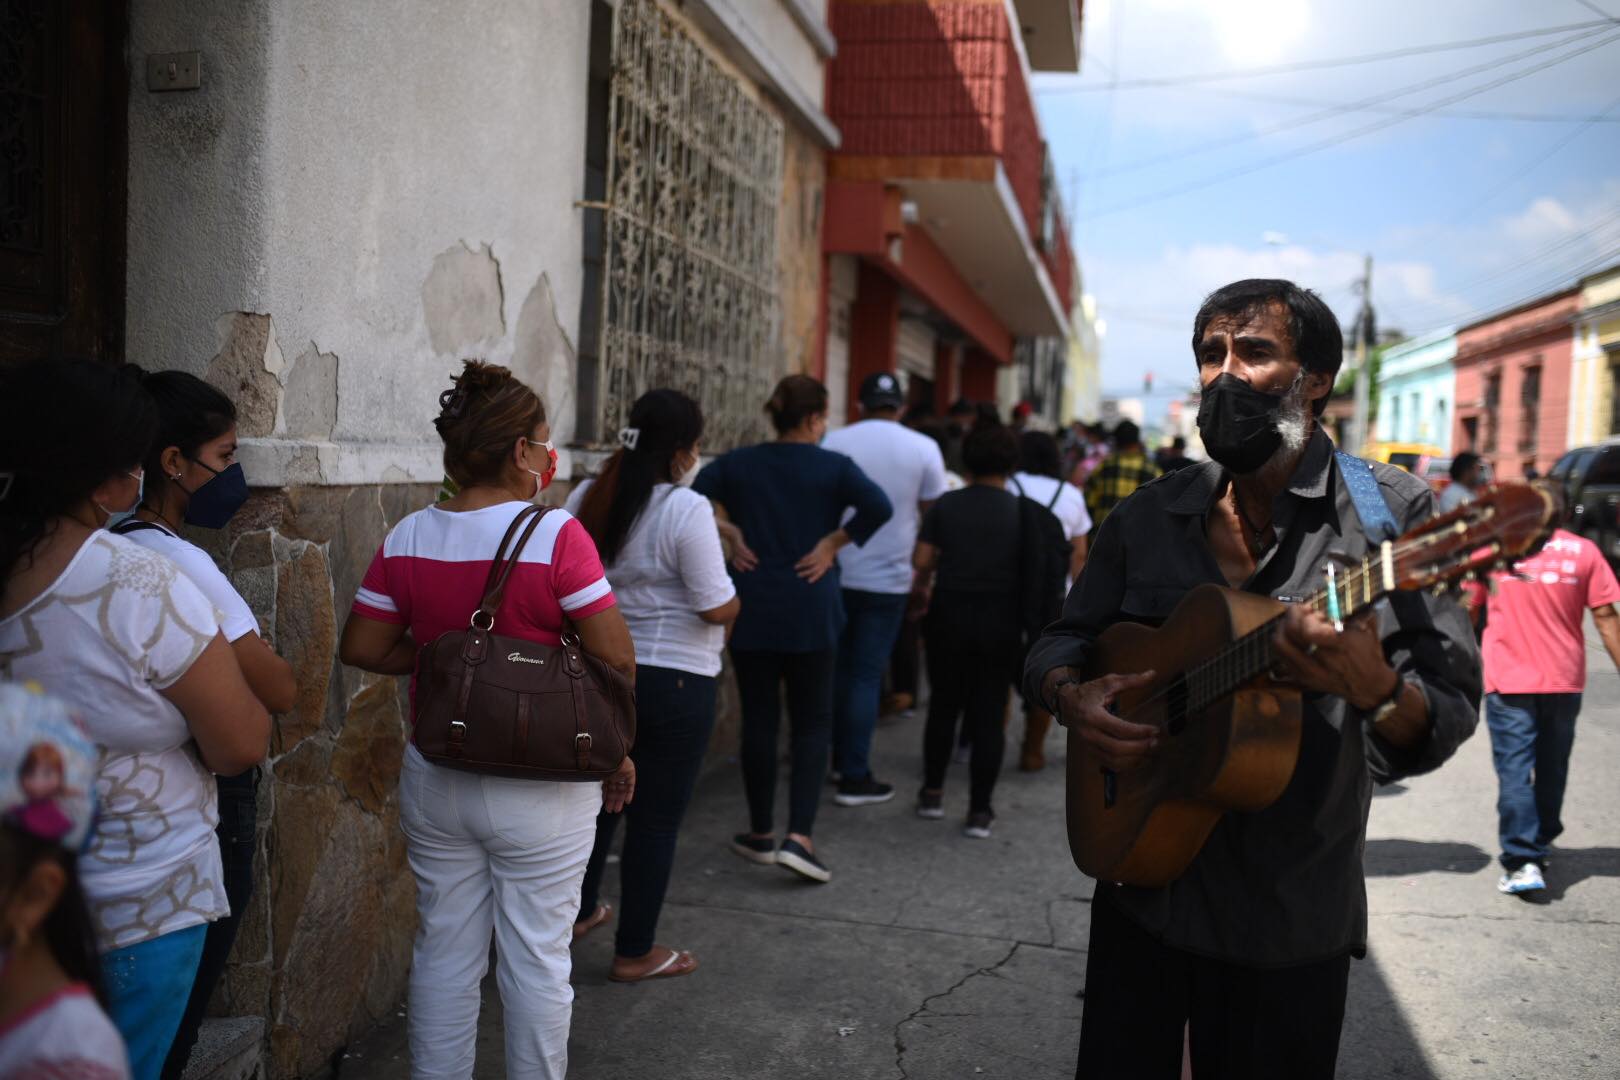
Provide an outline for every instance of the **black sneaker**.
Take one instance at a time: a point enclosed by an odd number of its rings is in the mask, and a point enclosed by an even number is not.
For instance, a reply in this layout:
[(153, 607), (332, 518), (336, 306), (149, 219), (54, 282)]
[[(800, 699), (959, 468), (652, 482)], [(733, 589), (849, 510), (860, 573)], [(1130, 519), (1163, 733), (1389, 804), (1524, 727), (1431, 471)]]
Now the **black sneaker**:
[(814, 855), (795, 840), (785, 839), (776, 853), (775, 860), (777, 864), (812, 881), (823, 883), (830, 881), (830, 871)]
[(889, 801), (894, 797), (894, 789), (892, 785), (878, 781), (869, 775), (862, 778), (844, 778), (840, 781), (834, 798), (836, 803), (841, 806), (852, 807), (877, 804)]
[(942, 792), (931, 792), (924, 790), (918, 792), (916, 808), (917, 816), (927, 819), (936, 820), (943, 819)]
[(772, 839), (754, 837), (746, 833), (734, 835), (729, 845), (730, 849), (736, 854), (750, 861), (764, 865), (776, 863), (776, 846)]
[(970, 838), (987, 839), (991, 837), (991, 828), (995, 815), (989, 811), (972, 812), (968, 817), (963, 828), (963, 835)]

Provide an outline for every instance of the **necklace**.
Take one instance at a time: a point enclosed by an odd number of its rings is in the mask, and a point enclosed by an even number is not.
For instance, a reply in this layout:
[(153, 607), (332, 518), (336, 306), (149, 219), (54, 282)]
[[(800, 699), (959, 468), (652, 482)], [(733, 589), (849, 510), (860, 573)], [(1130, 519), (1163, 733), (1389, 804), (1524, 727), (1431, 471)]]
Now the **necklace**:
[(1245, 532), (1245, 538), (1252, 556), (1257, 558), (1272, 546), (1274, 539), (1274, 532), (1270, 525), (1262, 527), (1254, 523), (1245, 511), (1234, 487), (1232, 494), (1233, 504)]

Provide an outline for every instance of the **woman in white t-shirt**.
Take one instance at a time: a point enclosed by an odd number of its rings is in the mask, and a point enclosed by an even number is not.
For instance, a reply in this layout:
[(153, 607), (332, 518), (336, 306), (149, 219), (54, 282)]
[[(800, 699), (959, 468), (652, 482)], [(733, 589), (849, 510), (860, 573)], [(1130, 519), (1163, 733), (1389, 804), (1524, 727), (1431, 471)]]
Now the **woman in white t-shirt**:
[[(184, 371), (163, 371), (140, 376), (141, 386), (152, 396), (159, 413), (159, 432), (144, 461), (143, 499), (134, 516), (110, 530), (170, 559), (213, 605), (223, 633), (251, 689), (270, 713), (288, 712), (295, 704), (296, 684), (292, 669), (260, 636), (258, 622), (251, 609), (206, 552), (178, 534), (181, 523), (207, 529), (223, 528), (247, 499), (248, 488), (241, 464), (237, 462), (236, 410), (232, 402), (216, 388)], [(217, 776), (219, 824), (216, 830), (230, 914), (211, 923), (187, 1007), (163, 1071), (165, 1080), (178, 1080), (183, 1075), (209, 1000), (223, 971), (252, 892), (257, 841), (256, 768), (234, 776)]]
[(140, 464), (154, 436), (158, 421), (151, 397), (132, 380), (91, 361), (37, 361), (0, 374), (0, 677), (37, 682), (80, 714), (102, 754), (96, 782), (102, 816), (79, 866), (102, 958), (110, 1014), (128, 1045), (135, 1080), (158, 1077), (178, 1026), (201, 954), (206, 924), (229, 913), (214, 828), (218, 820), (213, 772), (235, 775), (264, 760), (270, 718), (245, 681), (208, 600), (169, 560), (103, 528), (109, 520), (138, 506), (144, 477)]
[[(1008, 481), (1007, 488), (1048, 508), (1060, 522), (1071, 546), (1068, 584), (1072, 585), (1083, 568), (1087, 553), (1088, 536), (1093, 524), (1082, 492), (1072, 484), (1062, 480), (1062, 453), (1055, 438), (1046, 432), (1026, 431), (1019, 436), (1019, 467)], [(1045, 768), (1044, 743), (1053, 718), (1036, 705), (1025, 701), (1026, 730), (1019, 763), (1020, 771), (1033, 772)]]
[[(636, 647), (638, 799), (626, 809), (627, 829), (621, 860), (621, 911), (609, 979), (628, 982), (689, 974), (698, 964), (690, 953), (655, 944), (655, 931), (673, 864), (679, 826), (693, 791), (715, 721), (716, 687), (727, 630), (741, 607), (725, 565), (712, 505), (688, 487), (698, 468), (703, 419), (696, 402), (675, 390), (650, 390), (633, 405), (620, 450), (605, 464), (600, 477), (575, 489), (567, 504), (594, 539)], [(597, 901), (618, 815), (599, 815), (595, 845), (586, 873), (576, 937), (607, 920), (611, 909)]]

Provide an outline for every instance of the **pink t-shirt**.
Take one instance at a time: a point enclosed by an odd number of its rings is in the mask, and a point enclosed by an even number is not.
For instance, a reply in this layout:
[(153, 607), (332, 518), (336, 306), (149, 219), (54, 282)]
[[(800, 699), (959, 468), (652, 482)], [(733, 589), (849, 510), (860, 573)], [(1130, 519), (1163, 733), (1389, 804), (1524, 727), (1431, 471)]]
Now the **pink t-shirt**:
[(1587, 678), (1583, 621), (1586, 610), (1620, 602), (1620, 583), (1597, 547), (1589, 541), (1559, 528), (1538, 555), (1515, 564), (1515, 575), (1495, 574), (1496, 594), (1488, 600), (1488, 619), (1483, 645), (1486, 692), (1509, 694), (1582, 693)]
[[(353, 612), (370, 619), (408, 625), (416, 642), (425, 645), (447, 631), (465, 629), (479, 604), (491, 563), (511, 521), (528, 504), (514, 501), (474, 511), (456, 512), (432, 506), (407, 516), (390, 531), (367, 572), (353, 604)], [(561, 508), (545, 513), (510, 576), (494, 626), (494, 633), (554, 645), (559, 644), (564, 614), (576, 622), (614, 606), (615, 601), (593, 541), (578, 521)]]

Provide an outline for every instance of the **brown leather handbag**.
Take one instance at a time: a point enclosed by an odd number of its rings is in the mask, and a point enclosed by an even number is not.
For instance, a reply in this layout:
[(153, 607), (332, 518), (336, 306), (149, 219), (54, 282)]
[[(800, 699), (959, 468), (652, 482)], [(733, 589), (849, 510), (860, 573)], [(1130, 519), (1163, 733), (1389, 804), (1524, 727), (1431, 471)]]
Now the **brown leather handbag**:
[[(492, 562), (481, 601), (471, 616), (468, 629), (445, 632), (418, 652), (413, 743), (425, 759), (436, 764), (481, 774), (556, 781), (598, 781), (615, 773), (635, 741), (636, 714), (633, 684), (618, 671), (584, 651), (576, 633), (564, 632), (560, 647), (493, 633), (493, 626), (507, 584), (522, 551), (549, 508), (530, 506), (521, 511), (510, 525)], [(506, 549), (527, 521), (509, 556)]]

